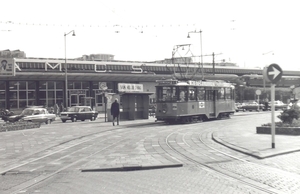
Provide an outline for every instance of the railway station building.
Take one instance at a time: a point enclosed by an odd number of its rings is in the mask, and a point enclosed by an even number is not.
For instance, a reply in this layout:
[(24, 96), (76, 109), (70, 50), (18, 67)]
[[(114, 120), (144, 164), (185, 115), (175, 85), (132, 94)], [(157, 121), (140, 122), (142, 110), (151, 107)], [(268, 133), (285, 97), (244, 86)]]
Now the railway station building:
[[(118, 61), (114, 60), (114, 56), (110, 54), (101, 54), (85, 55), (76, 59), (46, 58), (28, 58), (24, 52), (18, 50), (16, 51), (5, 50), (0, 52), (0, 60), (1, 64), (0, 73), (0, 107), (12, 110), (21, 110), (29, 106), (40, 106), (51, 107), (58, 103), (62, 103), (66, 107), (85, 104), (86, 99), (90, 99), (91, 106), (98, 111), (104, 111), (105, 98), (108, 93), (124, 93), (139, 94), (143, 93), (149, 96), (150, 103), (155, 101), (155, 92), (156, 80), (173, 78), (173, 73), (186, 72), (191, 68), (184, 65), (180, 67), (174, 64), (170, 64), (166, 61), (143, 62), (125, 61)], [(238, 76), (248, 75), (250, 71), (256, 75), (262, 74), (260, 69), (244, 69), (234, 66), (217, 66), (212, 68), (211, 64), (204, 67), (205, 79), (221, 79), (231, 81), (237, 80)], [(299, 78), (300, 72), (295, 72), (289, 71), (285, 73), (290, 77), (295, 77), (288, 84), (299, 83)], [(245, 77), (255, 84), (259, 77), (255, 79)], [(199, 69), (199, 65), (195, 64), (192, 69)], [(201, 73), (198, 73), (195, 77), (201, 79)], [(282, 80), (279, 84), (285, 85)], [(125, 85), (127, 89), (123, 89)], [(121, 92), (120, 88), (123, 88)]]

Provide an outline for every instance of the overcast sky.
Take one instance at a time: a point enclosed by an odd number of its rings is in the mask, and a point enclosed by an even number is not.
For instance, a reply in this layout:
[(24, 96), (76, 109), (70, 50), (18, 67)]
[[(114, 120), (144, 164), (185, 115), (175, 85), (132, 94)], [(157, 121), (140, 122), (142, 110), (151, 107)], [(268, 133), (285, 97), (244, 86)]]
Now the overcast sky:
[[(12, 0), (8, 1), (1, 1), (0, 24), (0, 50), (7, 49), (14, 50), (19, 49), (26, 52), (27, 57), (48, 57), (61, 58), (65, 57), (64, 46), (64, 33), (75, 30), (76, 36), (67, 35), (67, 58), (79, 57), (85, 54), (107, 53), (115, 55), (115, 60), (125, 60), (144, 61), (159, 60), (172, 57), (172, 50), (175, 45), (190, 44), (190, 49), (176, 51), (175, 57), (186, 56), (200, 56), (201, 52), (200, 33), (193, 33), (187, 38), (188, 32), (202, 30), (202, 55), (220, 54), (214, 59), (218, 62), (223, 59), (228, 62), (236, 63), (241, 67), (262, 67), (268, 64), (277, 63), (283, 70), (300, 69), (299, 59), (300, 31), (299, 22), (300, 14), (298, 0), (253, 0), (249, 1), (241, 0), (172, 0), (167, 1), (159, 0), (144, 1), (140, 0), (71, 0)], [(212, 62), (212, 56), (203, 56), (203, 62)], [(199, 57), (193, 59), (199, 61)]]

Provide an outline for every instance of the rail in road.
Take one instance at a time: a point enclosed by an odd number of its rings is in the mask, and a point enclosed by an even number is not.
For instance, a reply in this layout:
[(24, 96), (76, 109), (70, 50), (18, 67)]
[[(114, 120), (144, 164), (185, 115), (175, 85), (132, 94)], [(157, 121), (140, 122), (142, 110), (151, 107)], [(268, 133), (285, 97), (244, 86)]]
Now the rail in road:
[[(247, 116), (243, 117), (238, 115), (231, 118), (233, 119), (211, 121), (200, 123), (181, 125), (169, 125), (159, 122), (131, 124), (123, 124), (117, 127), (107, 126), (97, 132), (89, 133), (68, 140), (64, 142), (32, 154), (27, 156), (21, 161), (9, 164), (5, 167), (1, 166), (1, 171), (3, 183), (7, 182), (7, 188), (4, 188), (2, 193), (12, 193), (33, 192), (35, 188), (40, 187), (47, 181), (53, 182), (60, 173), (78, 172), (88, 163), (95, 160), (99, 154), (104, 155), (125, 155), (129, 152), (131, 157), (143, 155), (147, 152), (156, 157), (148, 159), (155, 161), (155, 159), (175, 164), (181, 164), (185, 167), (192, 166), (208, 172), (218, 179), (224, 179), (234, 184), (239, 185), (244, 191), (254, 193), (275, 193), (297, 191), (298, 180), (299, 176), (291, 176), (291, 174), (272, 167), (260, 164), (256, 159), (234, 151), (215, 143), (212, 139), (212, 134), (216, 131), (225, 130), (236, 125), (237, 121), (244, 123), (249, 122)], [(81, 125), (87, 128), (95, 124), (91, 122), (89, 123), (82, 123), (77, 123), (52, 125), (54, 126), (73, 127)], [(274, 176), (284, 184), (284, 186), (274, 183)], [(105, 169), (116, 167), (110, 164), (105, 166)], [(264, 113), (253, 113), (250, 115), (259, 115)], [(133, 145), (137, 145), (139, 149), (134, 149)], [(51, 131), (51, 126), (47, 126), (49, 131)], [(121, 161), (118, 165), (125, 165)], [(22, 179), (15, 179), (20, 175)], [(86, 130), (83, 127), (77, 130)], [(252, 118), (257, 120), (257, 116)]]

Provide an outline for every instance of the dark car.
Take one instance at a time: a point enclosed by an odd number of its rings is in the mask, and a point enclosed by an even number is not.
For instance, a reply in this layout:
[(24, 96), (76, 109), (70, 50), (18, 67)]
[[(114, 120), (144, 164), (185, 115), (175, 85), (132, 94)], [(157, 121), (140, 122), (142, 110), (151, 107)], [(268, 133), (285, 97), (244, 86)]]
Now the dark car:
[(242, 107), (243, 110), (245, 111), (249, 110), (247, 111), (257, 110), (255, 111), (264, 110), (264, 106), (263, 104), (259, 104), (256, 102), (249, 102), (251, 103), (244, 104)]
[(70, 121), (75, 122), (78, 120), (84, 121), (87, 119), (92, 121), (96, 119), (99, 113), (91, 109), (91, 107), (87, 106), (74, 106), (67, 109), (69, 110), (65, 112), (61, 112), (60, 117), (60, 118), (62, 122), (66, 122), (68, 120), (72, 120)]

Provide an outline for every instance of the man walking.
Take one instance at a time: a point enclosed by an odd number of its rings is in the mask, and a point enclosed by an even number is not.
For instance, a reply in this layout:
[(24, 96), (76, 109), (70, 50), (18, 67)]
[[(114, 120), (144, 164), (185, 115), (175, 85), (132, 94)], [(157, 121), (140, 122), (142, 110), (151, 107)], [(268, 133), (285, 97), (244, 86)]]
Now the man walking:
[(120, 112), (119, 105), (117, 97), (113, 103), (112, 102), (111, 109), (111, 115), (113, 116), (113, 120), (112, 122), (114, 127), (114, 124), (116, 118), (117, 120), (117, 125), (119, 125), (119, 114)]

